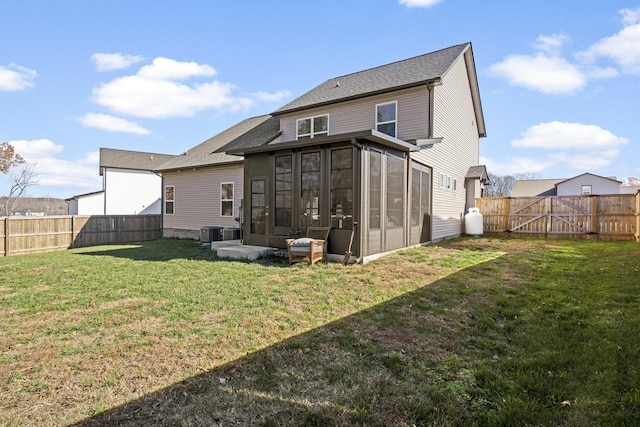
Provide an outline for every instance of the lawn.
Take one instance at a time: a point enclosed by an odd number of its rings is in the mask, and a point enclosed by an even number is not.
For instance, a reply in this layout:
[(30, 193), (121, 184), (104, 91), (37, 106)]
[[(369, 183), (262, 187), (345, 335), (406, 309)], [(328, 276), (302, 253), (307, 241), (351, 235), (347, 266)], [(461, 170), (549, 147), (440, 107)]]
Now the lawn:
[(640, 245), (634, 242), (508, 239), (461, 238), (437, 245), (403, 251), (369, 264), (345, 267), (335, 263), (288, 266), (285, 260), (276, 258), (249, 263), (219, 260), (210, 252), (192, 241), (164, 240), (124, 246), (108, 246), (0, 259), (0, 425), (260, 425), (381, 425), (640, 425)]

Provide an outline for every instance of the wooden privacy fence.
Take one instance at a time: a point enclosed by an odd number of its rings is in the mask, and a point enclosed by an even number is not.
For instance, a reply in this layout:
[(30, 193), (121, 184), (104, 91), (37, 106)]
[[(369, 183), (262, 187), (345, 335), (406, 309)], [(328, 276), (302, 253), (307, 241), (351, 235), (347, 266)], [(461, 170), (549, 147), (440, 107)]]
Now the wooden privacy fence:
[(159, 238), (161, 234), (161, 215), (128, 215), (124, 216), (67, 216), (33, 217), (0, 217), (0, 256), (6, 256), (68, 249), (68, 248), (151, 240)]
[(494, 198), (476, 198), (476, 204), (483, 216), (484, 232), (489, 233), (511, 232), (512, 233), (550, 236), (592, 238), (614, 240), (636, 240), (640, 243), (640, 191), (635, 194), (595, 195), (591, 196), (520, 197)]

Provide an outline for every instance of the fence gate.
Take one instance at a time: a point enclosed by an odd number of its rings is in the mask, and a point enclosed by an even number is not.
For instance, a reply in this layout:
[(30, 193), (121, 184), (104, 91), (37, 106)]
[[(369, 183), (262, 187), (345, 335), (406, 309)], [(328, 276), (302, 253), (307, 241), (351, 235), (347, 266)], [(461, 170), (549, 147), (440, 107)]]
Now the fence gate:
[(591, 232), (591, 209), (590, 204), (593, 199), (581, 197), (549, 197), (545, 198), (524, 198), (512, 199), (512, 204), (509, 214), (509, 231), (518, 233), (553, 234), (587, 234)]

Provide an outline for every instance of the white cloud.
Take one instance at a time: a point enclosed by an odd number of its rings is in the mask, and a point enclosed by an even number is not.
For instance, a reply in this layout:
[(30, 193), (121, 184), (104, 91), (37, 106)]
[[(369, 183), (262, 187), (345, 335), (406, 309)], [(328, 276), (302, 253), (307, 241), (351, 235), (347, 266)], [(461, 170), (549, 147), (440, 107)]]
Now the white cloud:
[(623, 9), (619, 12), (622, 16), (622, 21), (624, 26), (634, 25), (635, 24), (640, 23), (640, 8), (635, 9)]
[(590, 46), (588, 50), (578, 53), (576, 57), (588, 63), (594, 62), (599, 58), (605, 58), (614, 61), (625, 72), (635, 74), (640, 74), (640, 24), (635, 24), (626, 27), (616, 34), (612, 36), (604, 38)]
[(37, 75), (37, 71), (12, 63), (7, 66), (0, 66), (0, 91), (19, 91), (34, 86), (34, 81)]
[(561, 57), (540, 52), (534, 55), (510, 55), (504, 60), (491, 66), (490, 71), (507, 79), (511, 85), (524, 87), (547, 94), (571, 94), (583, 88), (586, 82), (586, 77), (578, 68)]
[(564, 152), (556, 153), (551, 153), (549, 157), (565, 168), (571, 168), (578, 171), (594, 171), (609, 166), (614, 163), (619, 153), (619, 149), (609, 149), (611, 150), (598, 151), (594, 151), (586, 153), (568, 153)]
[(486, 165), (489, 172), (493, 174), (501, 176), (523, 174), (537, 174), (542, 172), (549, 167), (553, 166), (554, 162), (550, 160), (542, 160), (524, 157), (510, 157), (507, 162), (501, 163), (496, 162), (486, 157), (480, 156), (480, 163)]
[(252, 98), (254, 98), (257, 100), (265, 102), (277, 102), (292, 95), (291, 92), (287, 90), (281, 90), (276, 92), (272, 93), (261, 91), (250, 94)]
[(408, 7), (430, 7), (440, 2), (442, 0), (399, 0), (399, 3)]
[(512, 141), (511, 145), (515, 147), (540, 148), (551, 150), (565, 150), (570, 149), (574, 150), (587, 151), (610, 149), (628, 143), (627, 139), (615, 135), (609, 131), (595, 125), (588, 125), (577, 123), (571, 123), (555, 121), (554, 122), (542, 123), (528, 128), (523, 134), (522, 138)]
[(552, 34), (550, 35), (540, 35), (536, 40), (534, 47), (539, 50), (551, 53), (557, 52), (565, 43), (570, 40), (569, 37), (563, 34)]
[(91, 58), (94, 62), (98, 71), (108, 71), (124, 69), (136, 63), (143, 61), (146, 58), (136, 55), (127, 55), (119, 53), (96, 53), (91, 56)]
[(152, 64), (144, 66), (134, 75), (125, 76), (114, 79), (93, 89), (93, 101), (119, 114), (135, 117), (151, 118), (190, 117), (200, 111), (210, 109), (232, 111), (251, 108), (257, 102), (270, 102), (290, 96), (290, 92), (285, 90), (273, 93), (259, 92), (245, 96), (234, 96), (235, 85), (215, 80), (197, 84), (186, 80), (199, 77), (210, 77), (216, 74), (216, 70), (209, 65), (192, 62), (181, 62), (166, 58), (156, 58)]
[(56, 144), (48, 139), (37, 139), (35, 140), (20, 140), (8, 141), (15, 148), (17, 153), (24, 157), (27, 162), (35, 164), (35, 170), (39, 186), (62, 187), (82, 191), (96, 190), (102, 188), (101, 179), (99, 175), (99, 152), (93, 152), (87, 153), (82, 157), (72, 160), (64, 160), (56, 157), (64, 151), (64, 145)]
[(88, 113), (78, 119), (85, 127), (96, 128), (112, 132), (120, 132), (131, 133), (141, 135), (147, 135), (152, 134), (150, 130), (144, 128), (138, 124), (124, 119), (104, 114)]
[(38, 162), (42, 159), (44, 159), (60, 153), (64, 150), (64, 146), (53, 143), (51, 140), (45, 139), (38, 139), (34, 140), (17, 140), (8, 142), (15, 148), (15, 152), (21, 155), (27, 162)]
[(192, 62), (180, 62), (167, 58), (159, 57), (154, 59), (152, 64), (144, 66), (138, 71), (137, 76), (147, 79), (166, 80), (182, 80), (194, 77), (201, 77), (212, 76), (217, 73), (214, 68), (206, 64), (202, 65)]

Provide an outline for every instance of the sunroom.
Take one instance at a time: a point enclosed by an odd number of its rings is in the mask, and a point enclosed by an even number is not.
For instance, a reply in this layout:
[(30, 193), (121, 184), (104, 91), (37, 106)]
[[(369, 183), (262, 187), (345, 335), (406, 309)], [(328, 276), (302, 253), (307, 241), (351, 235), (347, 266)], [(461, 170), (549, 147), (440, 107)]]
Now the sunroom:
[(287, 238), (303, 236), (308, 226), (331, 227), (327, 251), (330, 256), (344, 256), (354, 232), (353, 251), (355, 258), (370, 257), (407, 246), (429, 241), (431, 237), (431, 168), (412, 160), (411, 153), (420, 149), (418, 146), (387, 135), (375, 129), (339, 135), (315, 135), (311, 138), (244, 148), (228, 149), (226, 153), (244, 155), (244, 170), (243, 243), (249, 245), (285, 248)]

